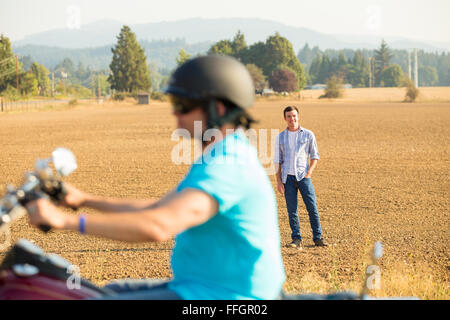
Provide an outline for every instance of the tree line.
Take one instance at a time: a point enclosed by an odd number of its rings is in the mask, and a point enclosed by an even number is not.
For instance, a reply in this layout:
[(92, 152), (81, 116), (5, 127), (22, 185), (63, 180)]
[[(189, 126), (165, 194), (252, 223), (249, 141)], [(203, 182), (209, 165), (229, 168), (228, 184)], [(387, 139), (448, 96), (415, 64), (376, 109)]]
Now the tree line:
[[(368, 87), (371, 85), (370, 80), (370, 62), (373, 68), (380, 65), (385, 66), (396, 66), (391, 68), (388, 72), (399, 73), (405, 77), (409, 74), (408, 65), (408, 50), (390, 49), (384, 40), (378, 49), (374, 50), (363, 49), (357, 50), (348, 49), (340, 50), (329, 49), (321, 51), (317, 46), (312, 48), (307, 43), (298, 53), (298, 57), (308, 71), (309, 76), (308, 85), (316, 83), (325, 83), (327, 79), (334, 75), (340, 75), (344, 81), (351, 84), (355, 87)], [(446, 52), (426, 52), (422, 50), (418, 50), (417, 54), (419, 63), (418, 74), (419, 72), (419, 86), (450, 86), (450, 54)], [(376, 80), (371, 86), (387, 86), (386, 79), (380, 78), (379, 70), (374, 69)], [(387, 81), (389, 84), (393, 81)]]

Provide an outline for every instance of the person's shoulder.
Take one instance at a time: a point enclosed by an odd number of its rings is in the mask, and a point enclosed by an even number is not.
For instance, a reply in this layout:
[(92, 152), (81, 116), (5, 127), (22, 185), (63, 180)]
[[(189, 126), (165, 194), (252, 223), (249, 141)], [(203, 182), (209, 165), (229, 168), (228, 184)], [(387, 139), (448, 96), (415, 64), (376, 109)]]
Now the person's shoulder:
[(302, 127), (303, 128), (301, 128), (304, 133), (305, 134), (309, 136), (315, 136), (312, 130), (307, 129)]
[(277, 136), (278, 138), (283, 136), (284, 135), (288, 132), (288, 129), (286, 128), (280, 132)]

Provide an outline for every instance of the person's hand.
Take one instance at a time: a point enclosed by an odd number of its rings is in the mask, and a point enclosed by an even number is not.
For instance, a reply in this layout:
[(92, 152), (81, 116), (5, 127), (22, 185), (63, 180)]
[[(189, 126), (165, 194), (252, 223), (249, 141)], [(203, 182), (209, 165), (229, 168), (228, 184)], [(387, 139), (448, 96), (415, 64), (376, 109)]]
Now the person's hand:
[(46, 225), (54, 229), (63, 229), (68, 224), (69, 216), (57, 209), (52, 203), (45, 199), (39, 199), (29, 203), (26, 207), (29, 214), (29, 221), (31, 225), (36, 226)]
[(312, 174), (313, 173), (307, 172), (305, 176), (303, 177), (308, 179), (309, 178), (311, 178)]
[(66, 195), (62, 204), (63, 205), (67, 207), (74, 208), (80, 208), (84, 203), (87, 199), (87, 193), (85, 193), (79, 190), (73, 186), (67, 183), (63, 183), (66, 191)]
[(277, 181), (277, 187), (278, 191), (282, 194), (284, 194), (284, 186), (282, 182), (283, 181)]

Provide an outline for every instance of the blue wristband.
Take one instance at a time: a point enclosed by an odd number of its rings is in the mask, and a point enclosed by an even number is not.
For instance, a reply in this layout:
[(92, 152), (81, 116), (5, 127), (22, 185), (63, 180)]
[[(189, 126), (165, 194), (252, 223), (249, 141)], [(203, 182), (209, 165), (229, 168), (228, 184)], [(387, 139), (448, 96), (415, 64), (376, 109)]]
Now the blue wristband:
[(85, 234), (85, 227), (86, 221), (86, 217), (83, 213), (81, 216), (80, 214), (79, 221), (79, 230), (80, 234)]

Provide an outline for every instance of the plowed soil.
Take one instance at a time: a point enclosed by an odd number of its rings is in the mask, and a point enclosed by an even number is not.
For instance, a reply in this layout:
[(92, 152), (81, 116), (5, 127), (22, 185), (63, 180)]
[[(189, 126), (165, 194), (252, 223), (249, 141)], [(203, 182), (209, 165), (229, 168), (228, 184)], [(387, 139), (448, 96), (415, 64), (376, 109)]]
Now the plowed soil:
[[(375, 241), (383, 241), (384, 255), (381, 262), (387, 268), (399, 262), (408, 270), (423, 270), (422, 275), (431, 277), (434, 283), (448, 290), (449, 263), (450, 159), (450, 103), (340, 103), (336, 102), (306, 103), (286, 101), (257, 102), (252, 113), (260, 121), (254, 129), (284, 129), (285, 125), (282, 116), (283, 107), (293, 103), (301, 106), (300, 124), (316, 133), (321, 158), (312, 178), (316, 190), (321, 221), (325, 238), (331, 245), (326, 248), (314, 248), (307, 214), (300, 197), (300, 220), (304, 246), (303, 251), (284, 247), (291, 240), (284, 197), (277, 193), (279, 220), (283, 256), (287, 278), (285, 289), (290, 292), (301, 290), (306, 276), (334, 285), (318, 290), (345, 290), (348, 284), (361, 282), (370, 257), (369, 251)], [(20, 185), (24, 172), (31, 170), (36, 159), (49, 157), (53, 149), (63, 146), (72, 150), (77, 157), (78, 169), (66, 180), (83, 190), (100, 195), (129, 198), (161, 197), (177, 185), (188, 170), (188, 165), (175, 165), (171, 160), (171, 151), (178, 141), (171, 141), (171, 134), (176, 124), (167, 103), (153, 102), (148, 106), (140, 106), (130, 103), (77, 106), (68, 110), (0, 114), (0, 194), (8, 183)], [(82, 276), (100, 285), (117, 278), (170, 278), (170, 255), (174, 242), (133, 244), (102, 239), (69, 232), (52, 232), (45, 234), (29, 226), (25, 217), (11, 225), (12, 243), (21, 237), (32, 240), (48, 252), (57, 253), (80, 268)], [(275, 175), (270, 176), (275, 189)]]

